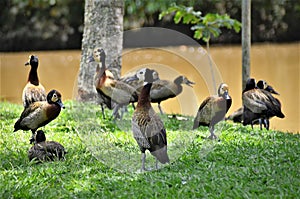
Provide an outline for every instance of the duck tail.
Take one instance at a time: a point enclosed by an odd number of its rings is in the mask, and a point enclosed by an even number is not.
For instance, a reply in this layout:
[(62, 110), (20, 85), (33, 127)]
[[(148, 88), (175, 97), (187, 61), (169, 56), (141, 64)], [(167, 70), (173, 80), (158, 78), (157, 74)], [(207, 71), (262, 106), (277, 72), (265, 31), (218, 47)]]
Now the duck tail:
[(278, 115), (277, 113), (277, 117), (282, 118), (286, 117), (285, 116), (281, 111)]

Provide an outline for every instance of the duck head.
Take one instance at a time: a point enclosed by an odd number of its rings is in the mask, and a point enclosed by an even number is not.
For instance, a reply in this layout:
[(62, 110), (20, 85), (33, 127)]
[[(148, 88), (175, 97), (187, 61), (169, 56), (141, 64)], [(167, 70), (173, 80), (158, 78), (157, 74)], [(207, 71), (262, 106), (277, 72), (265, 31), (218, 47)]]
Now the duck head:
[(153, 83), (153, 82), (158, 80), (159, 79), (159, 75), (157, 71), (147, 68), (143, 68), (139, 70), (138, 70), (135, 75), (127, 79), (127, 82), (136, 81), (136, 80), (143, 81), (145, 85), (146, 84), (149, 83)]
[(187, 85), (191, 87), (193, 87), (193, 86), (195, 83), (191, 81), (184, 76), (180, 76), (182, 80), (182, 83)]
[(263, 89), (271, 93), (279, 95), (279, 93), (273, 89), (273, 87), (267, 84), (267, 82), (263, 80), (259, 80), (257, 84), (257, 86), (259, 89)]
[(46, 137), (44, 131), (42, 130), (38, 130), (35, 135), (35, 142), (38, 143), (46, 141)]
[(58, 104), (61, 108), (65, 108), (65, 107), (61, 100), (61, 95), (58, 91), (54, 90), (52, 90), (48, 93), (47, 98), (47, 100), (49, 104)]
[(218, 89), (218, 96), (222, 97), (227, 100), (227, 99), (231, 99), (229, 95), (229, 88), (227, 84), (223, 83), (221, 83)]
[(249, 78), (246, 82), (246, 86), (244, 90), (243, 89), (243, 94), (245, 92), (256, 88), (256, 82), (254, 78)]
[(25, 63), (25, 67), (26, 66), (30, 65), (34, 67), (38, 67), (38, 57), (34, 55), (30, 55), (29, 58), (29, 60)]

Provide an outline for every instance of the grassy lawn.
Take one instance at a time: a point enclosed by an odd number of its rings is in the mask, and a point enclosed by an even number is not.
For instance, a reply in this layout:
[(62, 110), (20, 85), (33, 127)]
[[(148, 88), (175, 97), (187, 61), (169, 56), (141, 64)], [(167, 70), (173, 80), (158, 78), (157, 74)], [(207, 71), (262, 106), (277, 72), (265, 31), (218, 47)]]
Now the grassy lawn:
[[(49, 162), (38, 164), (28, 161), (27, 152), (30, 147), (29, 140), (31, 135), (30, 131), (23, 131), (13, 132), (13, 126), (22, 111), (22, 106), (4, 102), (0, 103), (0, 198), (297, 198), (300, 194), (300, 153), (299, 134), (292, 134), (275, 131), (260, 131), (257, 126), (253, 131), (250, 127), (224, 122), (217, 125), (220, 141), (213, 141), (205, 139), (210, 132), (204, 127), (192, 132), (192, 118), (186, 117), (182, 120), (166, 116), (162, 117), (168, 134), (168, 149), (171, 163), (158, 170), (140, 173), (139, 169), (141, 165), (140, 153), (131, 133), (131, 121), (132, 109), (125, 116), (123, 121), (103, 120), (101, 114), (99, 106), (68, 101), (58, 118), (43, 128), (48, 140), (54, 140), (63, 144), (68, 152), (65, 161)], [(154, 158), (147, 154), (146, 164), (148, 168), (154, 166)], [(107, 110), (106, 114), (108, 119), (111, 112)]]

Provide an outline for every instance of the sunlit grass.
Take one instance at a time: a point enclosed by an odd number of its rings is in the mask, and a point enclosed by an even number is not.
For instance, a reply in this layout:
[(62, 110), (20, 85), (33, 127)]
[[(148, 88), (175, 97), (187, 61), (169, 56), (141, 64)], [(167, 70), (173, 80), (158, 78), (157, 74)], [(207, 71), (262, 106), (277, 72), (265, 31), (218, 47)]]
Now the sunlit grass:
[[(209, 135), (208, 128), (204, 127), (192, 131), (192, 118), (188, 117), (178, 120), (171, 116), (162, 116), (168, 135), (168, 150), (171, 161), (170, 165), (163, 167), (159, 170), (141, 173), (137, 172), (141, 165), (140, 152), (131, 132), (131, 117), (133, 110), (129, 107), (129, 112), (124, 115), (124, 121), (115, 121), (110, 117), (111, 112), (106, 110), (106, 119), (102, 118), (101, 110), (99, 106), (68, 101), (58, 118), (42, 129), (46, 132), (47, 139), (60, 142), (67, 149), (66, 161), (48, 162), (37, 164), (28, 161), (27, 151), (30, 147), (29, 140), (31, 135), (30, 131), (21, 131), (13, 132), (13, 126), (23, 109), (21, 105), (6, 103), (0, 103), (0, 198), (129, 198), (254, 198), (297, 198), (300, 193), (300, 158), (299, 135), (280, 132), (255, 129), (227, 122), (222, 122), (215, 128), (221, 141), (212, 141), (205, 138)], [(155, 159), (148, 153), (146, 166), (153, 168)]]

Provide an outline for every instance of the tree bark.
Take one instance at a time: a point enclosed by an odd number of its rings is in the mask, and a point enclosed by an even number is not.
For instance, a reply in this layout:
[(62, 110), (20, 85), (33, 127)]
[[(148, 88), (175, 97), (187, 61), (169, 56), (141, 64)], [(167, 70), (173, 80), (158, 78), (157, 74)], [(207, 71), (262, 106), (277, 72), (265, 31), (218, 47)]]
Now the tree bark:
[(250, 60), (251, 40), (251, 0), (242, 0), (242, 90), (245, 88), (247, 79), (250, 77)]
[(82, 43), (82, 50), (79, 75), (78, 78), (78, 85), (77, 101), (90, 101), (97, 102), (99, 97), (96, 92), (94, 85), (95, 64), (89, 63), (88, 59), (92, 54), (94, 48), (99, 47), (103, 48), (106, 53), (106, 65), (113, 65), (115, 72), (118, 77), (120, 74), (121, 59), (123, 40), (123, 22), (124, 4), (123, 0), (85, 0), (84, 28)]

